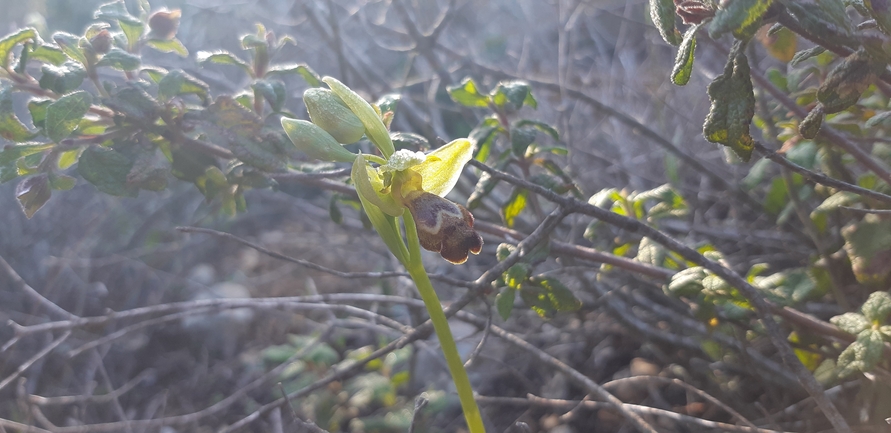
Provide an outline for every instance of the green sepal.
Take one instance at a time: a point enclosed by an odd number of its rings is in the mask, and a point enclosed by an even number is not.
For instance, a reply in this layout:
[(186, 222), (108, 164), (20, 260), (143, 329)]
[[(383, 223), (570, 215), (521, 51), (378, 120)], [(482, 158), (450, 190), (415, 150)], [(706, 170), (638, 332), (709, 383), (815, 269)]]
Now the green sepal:
[(351, 173), (351, 177), (357, 186), (357, 191), (364, 210), (369, 220), (390, 251), (406, 266), (409, 262), (409, 254), (397, 224), (397, 218), (386, 214), (379, 207), (367, 199), (371, 197), (375, 196), (364, 191), (366, 187), (359, 188), (359, 182), (368, 182), (367, 164), (363, 155), (359, 154), (356, 158)]

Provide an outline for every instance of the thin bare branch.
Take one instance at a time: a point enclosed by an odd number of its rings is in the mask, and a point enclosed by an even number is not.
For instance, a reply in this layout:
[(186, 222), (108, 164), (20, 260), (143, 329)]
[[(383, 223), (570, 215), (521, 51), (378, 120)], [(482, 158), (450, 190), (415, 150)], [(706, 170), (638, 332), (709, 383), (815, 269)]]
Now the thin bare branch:
[[(745, 427), (698, 418), (687, 415), (651, 407), (626, 403), (623, 408), (638, 415), (646, 415), (674, 420), (688, 425), (727, 431), (747, 433), (751, 432), (764, 433), (785, 433), (780, 431), (759, 428)], [(526, 398), (512, 397), (497, 397), (481, 396), (477, 397), (477, 401), (484, 404), (505, 405), (520, 407), (534, 406), (558, 409), (568, 409), (579, 405), (583, 407), (596, 410), (610, 408), (610, 404), (594, 401), (587, 401), (551, 399), (530, 395)]]
[(562, 196), (550, 190), (491, 168), (472, 159), (470, 164), (488, 173), (494, 177), (517, 186), (521, 186), (557, 204), (573, 211), (585, 214), (620, 228), (641, 234), (677, 253), (685, 259), (704, 267), (740, 291), (753, 305), (756, 313), (764, 324), (769, 338), (778, 350), (784, 362), (795, 374), (802, 385), (818, 404), (820, 408), (837, 430), (850, 433), (850, 428), (833, 403), (824, 396), (822, 387), (805, 367), (794, 353), (792, 348), (772, 316), (774, 312), (782, 309), (763, 298), (759, 291), (737, 273), (717, 262), (707, 259), (700, 253), (658, 230), (634, 219), (622, 216), (605, 209), (567, 197)]
[(35, 363), (47, 356), (50, 352), (70, 337), (72, 331), (68, 330), (49, 344), (17, 367), (15, 371), (0, 382), (0, 390), (6, 387), (31, 367)]

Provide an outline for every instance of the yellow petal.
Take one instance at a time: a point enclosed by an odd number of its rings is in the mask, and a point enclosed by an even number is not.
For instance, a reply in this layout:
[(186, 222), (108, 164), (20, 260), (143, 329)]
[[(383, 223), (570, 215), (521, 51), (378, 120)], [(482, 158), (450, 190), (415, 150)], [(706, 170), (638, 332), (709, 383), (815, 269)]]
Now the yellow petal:
[(375, 206), (388, 215), (396, 217), (401, 216), (404, 211), (404, 207), (395, 201), (393, 197), (389, 194), (383, 194), (379, 192), (384, 189), (383, 181), (378, 174), (377, 170), (369, 170), (364, 154), (359, 154), (353, 164), (351, 172), (351, 177), (359, 195), (363, 200), (363, 205), (365, 200)]
[(457, 139), (428, 154), (427, 159), (421, 164), (411, 168), (422, 176), (422, 190), (440, 196), (445, 196), (456, 184), (466, 163), (473, 157), (473, 146), (468, 139)]

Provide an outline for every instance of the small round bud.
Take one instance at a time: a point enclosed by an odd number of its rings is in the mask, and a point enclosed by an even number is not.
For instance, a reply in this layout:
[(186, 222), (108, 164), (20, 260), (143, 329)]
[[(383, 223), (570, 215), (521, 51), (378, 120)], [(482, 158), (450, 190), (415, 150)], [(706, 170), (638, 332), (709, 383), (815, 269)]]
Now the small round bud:
[(350, 144), (359, 140), (365, 133), (365, 127), (361, 121), (338, 96), (328, 89), (318, 88), (310, 88), (304, 92), (304, 101), (311, 120), (334, 137), (339, 143)]
[(179, 23), (181, 16), (181, 10), (177, 9), (172, 10), (161, 10), (152, 14), (149, 19), (149, 24), (150, 32), (149, 37), (155, 39), (169, 40), (174, 38), (178, 29)]
[(104, 54), (108, 52), (112, 46), (113, 38), (108, 30), (102, 30), (90, 39), (90, 43), (94, 51), (99, 54)]

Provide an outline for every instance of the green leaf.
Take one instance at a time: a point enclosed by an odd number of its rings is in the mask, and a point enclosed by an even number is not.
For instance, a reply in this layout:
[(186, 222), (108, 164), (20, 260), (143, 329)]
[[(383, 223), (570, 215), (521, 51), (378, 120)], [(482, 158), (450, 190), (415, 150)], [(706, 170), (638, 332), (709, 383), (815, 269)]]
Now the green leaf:
[(577, 299), (573, 293), (564, 284), (554, 277), (539, 277), (541, 276), (530, 279), (531, 282), (546, 290), (547, 297), (554, 309), (561, 312), (578, 310), (582, 305), (581, 301)]
[(69, 92), (78, 88), (86, 77), (86, 71), (80, 63), (72, 61), (68, 61), (59, 66), (47, 64), (42, 65), (41, 69), (42, 73), (39, 83), (40, 87), (61, 94)]
[(865, 128), (869, 129), (877, 127), (886, 127), (891, 125), (891, 111), (885, 111), (874, 115), (867, 120), (864, 125)]
[(503, 278), (507, 286), (514, 289), (518, 289), (521, 285), (527, 281), (532, 270), (532, 266), (527, 263), (521, 262), (513, 265), (503, 274)]
[(163, 77), (158, 84), (158, 96), (161, 101), (167, 101), (176, 96), (194, 94), (206, 105), (209, 101), (209, 86), (204, 82), (181, 70), (171, 70)]
[[(504, 108), (509, 112), (517, 111), (529, 100), (528, 97), (531, 93), (531, 86), (525, 81), (514, 80), (512, 81), (505, 81), (499, 82), (494, 90), (490, 93), (491, 101), (498, 107)], [(533, 97), (531, 106), (536, 109), (537, 105)]]
[(814, 47), (804, 50), (797, 52), (793, 57), (789, 64), (793, 67), (797, 67), (801, 63), (809, 59), (817, 56), (827, 51), (825, 48), (818, 45)]
[(321, 77), (307, 65), (303, 64), (293, 64), (291, 65), (278, 65), (273, 67), (268, 70), (265, 76), (269, 78), (279, 75), (285, 75), (296, 74), (303, 78), (311, 87), (322, 87)]
[(50, 187), (55, 190), (69, 190), (73, 188), (76, 184), (76, 178), (62, 174), (58, 174), (50, 173), (49, 178)]
[(482, 173), (473, 191), (468, 199), (466, 206), (469, 210), (473, 210), (481, 204), (482, 200), (490, 194), (498, 183), (497, 179), (493, 178), (487, 173)]
[(118, 48), (112, 48), (109, 52), (104, 55), (96, 64), (97, 67), (106, 66), (123, 71), (132, 71), (138, 69), (141, 61), (139, 56), (134, 55)]
[(882, 359), (883, 347), (883, 341), (881, 332), (877, 330), (867, 329), (859, 333), (856, 340), (843, 351), (839, 356), (837, 363), (837, 367), (839, 370), (838, 376), (842, 378), (846, 377), (858, 371), (863, 372), (868, 372), (875, 368), (876, 364)]
[(808, 114), (802, 121), (799, 126), (799, 132), (801, 136), (807, 139), (812, 139), (816, 137), (822, 125), (825, 115), (823, 104), (817, 104), (815, 108), (811, 110)]
[(62, 50), (50, 45), (42, 44), (32, 45), (31, 51), (29, 55), (30, 59), (39, 61), (57, 66), (62, 64), (69, 59)]
[(778, 31), (764, 36), (759, 36), (759, 40), (765, 47), (770, 55), (783, 62), (790, 62), (794, 57), (798, 42), (796, 34), (790, 30), (781, 26)]
[(127, 177), (133, 166), (133, 161), (115, 150), (93, 145), (84, 150), (78, 162), (77, 171), (83, 178), (95, 186), (100, 191), (114, 196), (133, 197), (138, 196), (138, 188), (127, 183)]
[(526, 153), (527, 148), (535, 141), (537, 134), (535, 129), (528, 127), (516, 128), (511, 131), (511, 147), (513, 154), (519, 157), (523, 157)]
[(512, 123), (512, 128), (523, 128), (529, 126), (533, 127), (539, 131), (547, 134), (555, 141), (559, 141), (559, 133), (556, 128), (544, 122), (526, 119), (521, 119), (516, 121)]
[(525, 208), (527, 204), (528, 190), (518, 187), (513, 190), (511, 195), (502, 207), (502, 212), (504, 217), (505, 223), (507, 227), (513, 227), (516, 218)]
[(232, 65), (240, 67), (250, 76), (253, 76), (253, 71), (250, 65), (246, 62), (242, 60), (233, 53), (225, 51), (219, 51), (213, 52), (201, 51), (197, 53), (197, 61), (204, 67), (210, 64)]
[(767, 10), (773, 1), (769, 0), (734, 0), (729, 2), (722, 2), (709, 26), (709, 33), (712, 38), (716, 39), (726, 33), (731, 32), (739, 39), (747, 39), (751, 37), (760, 25), (761, 21), (761, 17)]
[(13, 163), (20, 158), (40, 153), (46, 150), (52, 149), (55, 145), (51, 143), (45, 144), (26, 144), (8, 145), (0, 148), (0, 166)]
[(841, 29), (846, 33), (849, 33), (851, 28), (850, 21), (846, 11), (846, 2), (842, 0), (816, 0), (817, 7), (812, 9), (818, 10), (828, 21)]
[(780, 213), (787, 203), (787, 194), (788, 194), (786, 182), (782, 178), (778, 177), (773, 179), (771, 186), (766, 194), (764, 203), (765, 211), (771, 214), (775, 215)]
[(176, 38), (170, 39), (150, 39), (146, 41), (146, 45), (158, 51), (165, 53), (175, 53), (182, 57), (188, 57), (189, 53), (187, 49), (180, 40)]
[(703, 281), (707, 274), (706, 270), (701, 267), (692, 267), (681, 271), (673, 275), (669, 283), (666, 288), (668, 293), (676, 297), (696, 297), (703, 289)]
[(868, 11), (870, 16), (874, 18), (880, 29), (886, 34), (891, 34), (891, 6), (888, 2), (879, 0), (865, 0), (861, 3)]
[(168, 175), (170, 171), (165, 161), (159, 161), (154, 151), (140, 151), (127, 175), (127, 181), (128, 185), (142, 189), (154, 191), (160, 191), (165, 189), (167, 185)]
[(51, 197), (51, 191), (46, 174), (40, 174), (35, 176), (29, 177), (23, 180), (17, 185), (15, 193), (21, 207), (27, 218), (31, 218)]
[(546, 173), (537, 173), (530, 176), (529, 181), (537, 185), (541, 186), (557, 193), (558, 194), (564, 194), (574, 189), (574, 185), (571, 183), (567, 183), (560, 177)]
[(861, 200), (860, 196), (856, 193), (844, 191), (840, 191), (826, 198), (820, 205), (816, 207), (812, 213), (823, 213), (832, 211), (844, 206), (848, 206), (857, 203)]
[(870, 327), (870, 322), (864, 315), (856, 313), (848, 312), (831, 318), (830, 322), (845, 332), (852, 334), (858, 334), (862, 331)]
[(658, 30), (664, 41), (672, 45), (678, 45), (681, 41), (682, 37), (679, 31), (676, 27), (676, 4), (671, 0), (649, 0), (649, 10), (651, 19)]
[(73, 60), (78, 62), (82, 65), (86, 66), (88, 63), (86, 56), (81, 46), (81, 42), (86, 42), (85, 38), (64, 32), (58, 32), (53, 34), (52, 38), (59, 46), (66, 55)]
[(531, 284), (526, 284), (518, 291), (525, 305), (535, 312), (541, 317), (545, 318), (553, 315), (556, 312), (546, 290), (539, 286)]
[(85, 91), (78, 91), (64, 96), (49, 105), (46, 110), (45, 128), (47, 132), (47, 136), (54, 142), (58, 143), (63, 139), (68, 137), (75, 129), (80, 121), (89, 109), (92, 101), (90, 94)]
[(873, 215), (868, 215), (861, 222), (848, 225), (841, 231), (845, 241), (844, 248), (851, 261), (853, 271), (858, 282), (862, 284), (881, 284), (891, 272), (891, 267), (886, 265), (891, 262), (891, 220), (882, 220)]
[(37, 31), (33, 28), (24, 28), (3, 37), (0, 41), (0, 66), (4, 69), (8, 69), (13, 48), (17, 45), (37, 38)]
[(93, 17), (98, 20), (113, 23), (116, 21), (120, 21), (132, 24), (136, 24), (140, 23), (139, 19), (129, 13), (123, 0), (119, 0), (100, 5)]
[(461, 105), (469, 107), (487, 107), (490, 99), (489, 97), (480, 93), (476, 83), (472, 78), (467, 77), (458, 85), (447, 87), (447, 90), (452, 100)]
[(140, 122), (153, 122), (160, 114), (162, 109), (157, 101), (152, 98), (146, 91), (139, 87), (135, 86), (130, 86), (121, 88), (107, 99), (106, 97), (103, 101), (107, 106), (115, 111)]
[(128, 52), (135, 52), (144, 33), (145, 26), (141, 21), (131, 22), (121, 20), (119, 24), (126, 39)]
[(60, 154), (58, 162), (58, 167), (63, 170), (68, 168), (75, 164), (80, 155), (81, 151), (80, 149), (75, 149), (73, 150), (65, 151)]
[(866, 302), (862, 305), (861, 310), (865, 318), (877, 324), (885, 321), (889, 313), (891, 313), (891, 294), (884, 291), (878, 291), (870, 294)]
[(54, 144), (28, 144), (10, 145), (0, 148), (0, 178), (0, 183), (4, 183), (14, 179), (20, 175), (17, 165), (17, 161), (21, 158), (40, 153), (51, 148), (55, 145)]
[(336, 195), (332, 195), (331, 199), (329, 201), (329, 216), (333, 222), (339, 225), (343, 223), (343, 214), (340, 209), (338, 205), (338, 200)]
[(517, 290), (508, 287), (504, 287), (496, 297), (495, 302), (497, 311), (503, 320), (507, 320), (513, 311)]
[(399, 103), (401, 99), (401, 95), (397, 93), (390, 93), (382, 96), (374, 103), (380, 108), (382, 116), (392, 112), (394, 116), (395, 114)]
[(662, 266), (668, 251), (661, 245), (647, 237), (643, 237), (638, 247), (638, 252), (635, 260), (656, 266)]
[(276, 80), (257, 80), (251, 84), (251, 88), (256, 92), (263, 96), (270, 105), (273, 112), (280, 112), (284, 103), (286, 95), (286, 91), (283, 83)]
[(496, 249), (496, 258), (499, 262), (503, 261), (508, 258), (508, 256), (514, 252), (518, 248), (514, 245), (509, 243), (500, 243)]
[(36, 133), (29, 130), (17, 117), (13, 106), (12, 93), (12, 88), (3, 86), (0, 90), (0, 137), (13, 142), (24, 142), (36, 136)]
[[(743, 161), (748, 161), (754, 148), (754, 141), (749, 132), (750, 123), (754, 115), (755, 101), (748, 62), (739, 42), (734, 48), (726, 65), (723, 74), (717, 77), (708, 87), (708, 93), (711, 104), (710, 110), (703, 127), (704, 136), (709, 141), (729, 146)], [(744, 3), (748, 0), (739, 0)]]
[(687, 84), (692, 75), (692, 70), (694, 62), (694, 55), (696, 44), (696, 33), (699, 29), (699, 25), (694, 25), (689, 28), (684, 35), (683, 40), (678, 50), (673, 70), (671, 76), (671, 80), (675, 85), (682, 86)]
[(468, 137), (474, 145), (475, 153), (475, 159), (481, 162), (486, 162), (491, 151), (491, 147), (494, 141), (497, 137), (498, 133), (502, 133), (506, 130), (499, 125), (495, 126), (490, 126), (481, 124), (472, 130)]
[(817, 99), (823, 104), (825, 113), (830, 114), (844, 110), (856, 103), (862, 94), (877, 78), (885, 69), (885, 63), (872, 55), (865, 49), (860, 49), (847, 57), (832, 70), (823, 82), (817, 92)]

